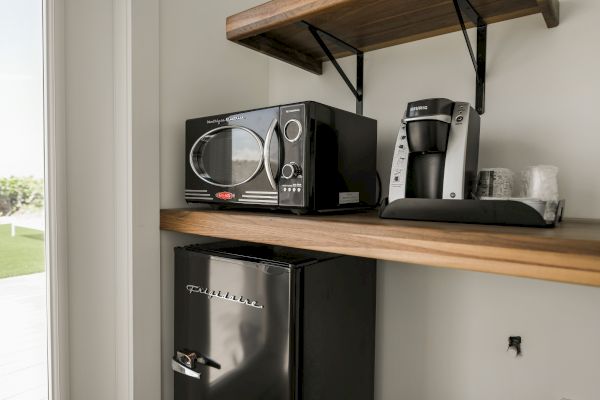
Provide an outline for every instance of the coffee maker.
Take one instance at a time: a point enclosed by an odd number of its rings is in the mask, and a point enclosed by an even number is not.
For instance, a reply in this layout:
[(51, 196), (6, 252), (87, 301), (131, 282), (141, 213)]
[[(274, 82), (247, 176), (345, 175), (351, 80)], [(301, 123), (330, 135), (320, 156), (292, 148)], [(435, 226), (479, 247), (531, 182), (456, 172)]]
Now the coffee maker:
[(562, 217), (564, 201), (559, 202), (555, 221), (546, 221), (540, 213), (523, 202), (508, 199), (478, 200), (475, 195), (479, 151), (480, 117), (469, 103), (452, 101), (444, 98), (434, 98), (408, 103), (396, 142), (390, 178), (389, 196), (381, 205), (379, 213), (381, 218), (449, 222), (542, 227), (551, 227), (556, 225)]
[(442, 98), (435, 98), (408, 103), (402, 126), (397, 138), (392, 166), (388, 202), (406, 198), (439, 199), (451, 199), (456, 200), (469, 199), (475, 188), (478, 162), (480, 121), (480, 116), (468, 103), (456, 102)]

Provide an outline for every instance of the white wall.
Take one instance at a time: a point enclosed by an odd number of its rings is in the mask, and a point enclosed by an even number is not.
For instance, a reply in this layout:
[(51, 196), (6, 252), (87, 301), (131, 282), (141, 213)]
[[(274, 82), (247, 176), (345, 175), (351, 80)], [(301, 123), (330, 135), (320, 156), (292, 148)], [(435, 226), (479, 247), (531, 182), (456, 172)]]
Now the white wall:
[[(161, 208), (186, 207), (183, 197), (184, 189), (184, 125), (186, 119), (263, 106), (268, 102), (268, 61), (266, 57), (228, 41), (225, 37), (225, 20), (227, 16), (254, 5), (258, 2), (248, 0), (229, 2), (186, 0), (168, 0), (160, 2), (160, 156)], [(169, 367), (173, 350), (173, 247), (207, 239), (166, 232), (161, 232), (162, 346), (163, 351), (162, 398), (166, 400), (173, 398), (173, 373)]]
[[(376, 399), (383, 400), (507, 400), (560, 400), (564, 398), (575, 400), (594, 400), (600, 398), (600, 312), (600, 288), (595, 288), (469, 272), (383, 262), (379, 262), (376, 361)], [(507, 337), (517, 335), (523, 337), (523, 356), (516, 359), (513, 351), (507, 351)]]
[[(600, 289), (467, 272), (452, 271), (380, 261), (379, 265), (376, 399), (465, 400), (559, 400), (563, 397), (579, 400), (600, 399)], [(600, 57), (596, 51), (600, 27), (594, 20), (600, 13), (600, 4), (594, 0), (562, 1), (560, 27), (548, 31), (540, 14), (489, 26), (488, 34), (487, 109), (482, 119), (480, 167), (506, 166), (517, 171), (529, 165), (548, 163), (560, 166), (560, 189), (567, 201), (566, 216), (571, 217), (600, 218), (600, 158), (596, 153), (600, 145), (600, 120), (595, 117), (600, 89)], [(386, 193), (393, 145), (407, 101), (431, 97), (443, 97), (474, 102), (474, 73), (461, 33), (447, 35), (372, 52), (365, 54), (365, 115), (378, 119), (378, 165)], [(314, 75), (270, 58), (269, 65), (269, 104), (311, 99), (354, 111), (353, 97), (330, 63), (325, 63), (323, 76)], [(523, 335), (525, 356), (517, 360), (505, 352), (508, 335)], [(354, 61), (348, 57), (341, 62), (353, 77)], [(565, 338), (569, 340), (567, 349), (560, 344)]]
[[(600, 28), (593, 20), (600, 12), (600, 4), (594, 0), (562, 1), (560, 27), (547, 30), (540, 14), (491, 25), (488, 29), (488, 55), (486, 112), (482, 119), (480, 159), (480, 167), (505, 166), (518, 171), (529, 165), (548, 163), (560, 166), (560, 189), (567, 201), (566, 215), (570, 217), (600, 218), (600, 181), (597, 175), (600, 165), (596, 150), (600, 142), (600, 120), (594, 117), (598, 103), (600, 56), (590, 49), (597, 47)], [(461, 32), (446, 35), (371, 52), (365, 55), (364, 114), (378, 120), (379, 147), (378, 166), (387, 190), (393, 146), (407, 102), (432, 97), (445, 97), (474, 103), (474, 72)], [(354, 111), (353, 97), (330, 63), (325, 63), (323, 76), (314, 75), (270, 58), (269, 100), (271, 104), (311, 99)], [(342, 64), (354, 77), (354, 61), (351, 57), (342, 59)]]

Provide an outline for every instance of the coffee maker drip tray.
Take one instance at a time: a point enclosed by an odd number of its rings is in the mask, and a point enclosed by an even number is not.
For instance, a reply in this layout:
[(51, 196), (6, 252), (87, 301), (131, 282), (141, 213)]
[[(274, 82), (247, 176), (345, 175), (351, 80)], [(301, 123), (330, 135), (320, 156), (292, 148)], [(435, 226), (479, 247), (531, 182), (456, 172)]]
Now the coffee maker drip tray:
[(522, 202), (509, 200), (462, 200), (440, 199), (406, 198), (394, 200), (390, 204), (386, 199), (379, 212), (380, 218), (429, 221), (502, 225), (536, 227), (554, 227), (561, 221), (564, 207), (564, 200), (559, 201), (554, 221), (546, 221), (537, 210)]

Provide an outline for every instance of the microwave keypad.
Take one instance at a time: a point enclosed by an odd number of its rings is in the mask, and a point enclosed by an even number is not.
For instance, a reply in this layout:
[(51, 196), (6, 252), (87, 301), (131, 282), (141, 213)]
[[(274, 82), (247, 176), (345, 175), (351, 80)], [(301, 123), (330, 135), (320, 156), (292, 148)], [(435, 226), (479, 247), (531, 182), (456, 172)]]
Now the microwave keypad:
[(279, 205), (284, 206), (302, 207), (306, 206), (303, 173), (304, 175), (304, 145), (307, 135), (306, 128), (306, 112), (304, 104), (299, 104), (281, 107), (280, 114), (280, 125), (284, 140), (282, 140), (284, 159), (280, 173), (279, 186)]

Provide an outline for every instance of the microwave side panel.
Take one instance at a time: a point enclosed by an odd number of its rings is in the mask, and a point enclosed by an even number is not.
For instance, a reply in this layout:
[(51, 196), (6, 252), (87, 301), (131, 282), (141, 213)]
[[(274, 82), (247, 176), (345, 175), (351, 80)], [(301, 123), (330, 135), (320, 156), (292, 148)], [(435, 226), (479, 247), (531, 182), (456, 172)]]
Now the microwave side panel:
[[(347, 195), (340, 197), (340, 207), (347, 201), (346, 206), (360, 206), (373, 207), (377, 205), (377, 172), (376, 168), (377, 146), (377, 121), (373, 119), (348, 112), (336, 113), (335, 126), (339, 136), (338, 145), (338, 170), (344, 181), (342, 189)], [(356, 192), (358, 196), (352, 196)]]
[(377, 141), (377, 121), (354, 113), (315, 103), (313, 117), (314, 131), (311, 145), (312, 157), (312, 176), (314, 180), (312, 196), (316, 210), (329, 210), (353, 208), (369, 208), (374, 207), (377, 200), (377, 178), (376, 163)]

